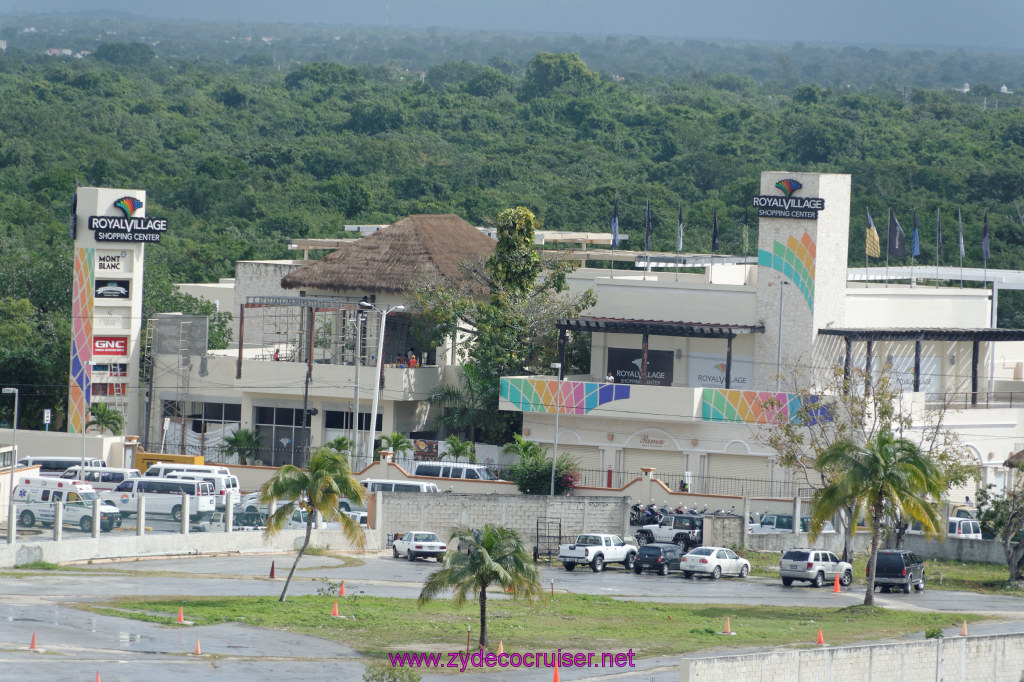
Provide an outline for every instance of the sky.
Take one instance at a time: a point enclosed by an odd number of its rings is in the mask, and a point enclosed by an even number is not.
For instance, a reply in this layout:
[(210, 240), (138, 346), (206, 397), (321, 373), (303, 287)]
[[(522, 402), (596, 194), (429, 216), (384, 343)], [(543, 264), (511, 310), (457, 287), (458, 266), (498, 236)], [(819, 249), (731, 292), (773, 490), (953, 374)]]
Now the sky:
[(757, 0), (268, 0), (0, 0), (0, 13), (69, 12), (108, 10), (152, 18), (220, 21), (267, 22), (479, 30), (691, 38), (711, 40), (740, 40), (948, 48), (952, 47), (1024, 50), (1024, 0), (789, 0), (785, 3)]

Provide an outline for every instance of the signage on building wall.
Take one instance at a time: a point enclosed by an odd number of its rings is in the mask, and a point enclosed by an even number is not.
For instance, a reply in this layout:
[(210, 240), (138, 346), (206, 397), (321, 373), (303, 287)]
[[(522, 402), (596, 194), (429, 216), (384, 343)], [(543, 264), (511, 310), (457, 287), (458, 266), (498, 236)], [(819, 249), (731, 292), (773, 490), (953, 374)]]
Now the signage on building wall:
[[(884, 371), (888, 371), (892, 389), (902, 392), (912, 392), (914, 388), (914, 356), (893, 356), (891, 361), (884, 357), (874, 356), (872, 360), (872, 380), (877, 381)], [(920, 390), (925, 393), (928, 399), (938, 398), (941, 391), (941, 358), (937, 356), (928, 356), (922, 355), (920, 359), (921, 376), (919, 384)], [(853, 366), (863, 371), (867, 361), (861, 356), (852, 359)]]
[(167, 230), (167, 220), (159, 218), (138, 217), (134, 214), (143, 208), (142, 201), (134, 197), (123, 197), (114, 203), (114, 207), (122, 212), (123, 216), (90, 216), (88, 222), (89, 229), (93, 231), (96, 241), (129, 242), (159, 242), (162, 236)]
[[(725, 388), (726, 360), (726, 355), (702, 354), (689, 354), (688, 359), (688, 386), (712, 388)], [(753, 356), (733, 354), (730, 378), (730, 389), (749, 389), (753, 384), (753, 377), (754, 365)]]
[[(616, 383), (627, 384), (642, 384), (641, 370), (642, 366), (642, 349), (608, 348), (608, 368)], [(673, 382), (673, 351), (647, 350), (647, 385), (660, 386), (671, 386)]]
[(93, 354), (107, 356), (128, 356), (128, 341), (127, 337), (117, 336), (95, 336), (93, 342)]
[(666, 441), (663, 437), (655, 436), (650, 436), (646, 434), (641, 434), (638, 439), (640, 445), (647, 448), (665, 448)]
[(127, 251), (105, 251), (99, 250), (97, 253), (97, 272), (103, 275), (110, 273), (124, 273), (129, 271), (129, 259)]
[(94, 294), (96, 298), (107, 298), (126, 299), (130, 298), (130, 281), (126, 279), (112, 280), (106, 280), (96, 279)]
[(757, 209), (758, 217), (771, 218), (806, 219), (817, 220), (818, 212), (825, 209), (825, 203), (823, 198), (792, 196), (803, 187), (800, 182), (794, 179), (785, 179), (780, 181), (774, 186), (780, 190), (781, 195), (758, 195), (753, 198), (753, 206)]

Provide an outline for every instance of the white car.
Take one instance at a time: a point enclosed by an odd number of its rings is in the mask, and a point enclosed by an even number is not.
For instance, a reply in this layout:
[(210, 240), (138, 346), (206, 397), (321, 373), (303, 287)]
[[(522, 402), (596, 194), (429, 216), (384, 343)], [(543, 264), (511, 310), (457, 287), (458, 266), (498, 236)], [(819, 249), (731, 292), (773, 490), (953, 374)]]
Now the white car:
[(393, 557), (398, 558), (404, 554), (409, 561), (413, 561), (418, 557), (434, 557), (436, 561), (440, 562), (447, 549), (446, 544), (440, 540), (436, 533), (425, 531), (411, 531), (403, 534), (396, 534), (392, 545)]
[(735, 575), (741, 578), (746, 578), (750, 570), (750, 563), (737, 555), (730, 549), (721, 547), (703, 546), (694, 549), (683, 557), (679, 565), (685, 578), (691, 578), (696, 575), (703, 576), (716, 580), (723, 575)]

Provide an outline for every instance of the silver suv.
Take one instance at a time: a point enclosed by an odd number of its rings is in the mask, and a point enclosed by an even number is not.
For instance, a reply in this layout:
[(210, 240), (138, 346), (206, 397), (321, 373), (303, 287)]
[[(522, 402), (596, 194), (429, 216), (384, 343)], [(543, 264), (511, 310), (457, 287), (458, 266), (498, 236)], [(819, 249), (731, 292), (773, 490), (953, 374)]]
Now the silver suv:
[(837, 574), (841, 585), (846, 586), (851, 584), (853, 577), (851, 564), (840, 560), (836, 555), (828, 551), (812, 548), (795, 548), (785, 552), (780, 561), (779, 572), (783, 586), (790, 586), (795, 581), (805, 581), (810, 583), (815, 587), (820, 587), (828, 582), (833, 582)]

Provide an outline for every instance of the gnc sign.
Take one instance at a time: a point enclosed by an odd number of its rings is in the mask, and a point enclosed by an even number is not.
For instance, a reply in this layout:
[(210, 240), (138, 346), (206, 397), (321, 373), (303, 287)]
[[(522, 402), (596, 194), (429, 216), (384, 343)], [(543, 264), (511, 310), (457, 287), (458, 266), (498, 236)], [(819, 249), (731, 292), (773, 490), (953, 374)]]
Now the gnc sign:
[(113, 336), (99, 336), (94, 338), (93, 349), (93, 355), (120, 356), (124, 356), (128, 355), (128, 341), (127, 337)]

